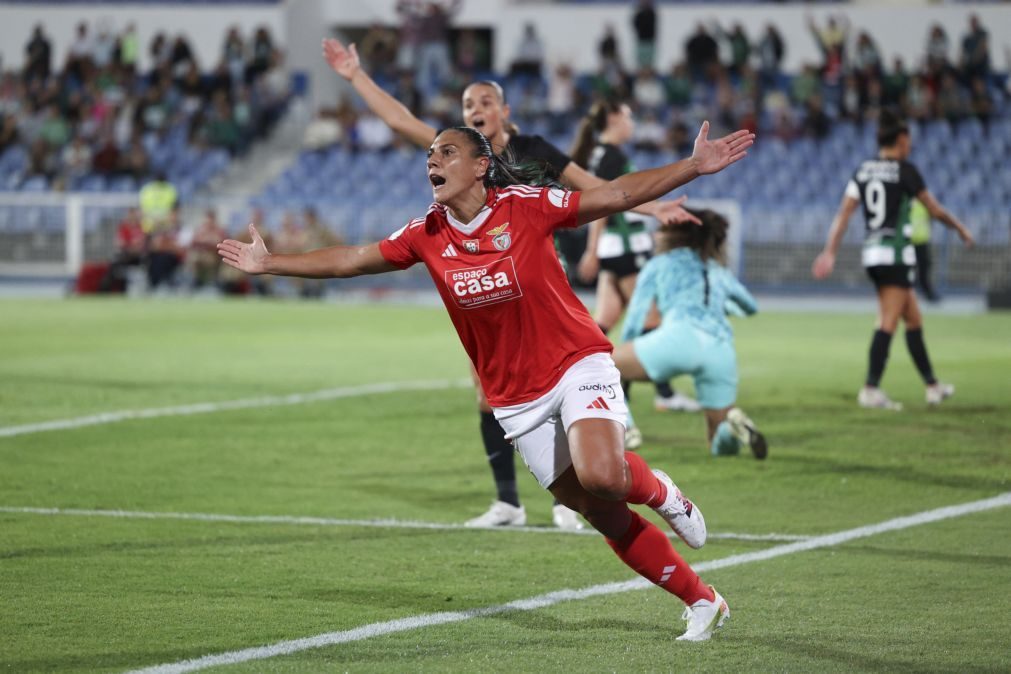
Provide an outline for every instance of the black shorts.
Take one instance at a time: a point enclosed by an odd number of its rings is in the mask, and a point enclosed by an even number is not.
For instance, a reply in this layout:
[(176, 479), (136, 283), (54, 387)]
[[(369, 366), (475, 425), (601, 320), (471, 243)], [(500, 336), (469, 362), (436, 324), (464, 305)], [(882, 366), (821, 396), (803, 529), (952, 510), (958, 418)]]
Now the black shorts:
[(642, 268), (651, 257), (649, 253), (628, 253), (617, 257), (600, 259), (600, 269), (614, 274), (620, 279), (632, 275), (638, 274)]
[(865, 268), (869, 277), (877, 289), (883, 286), (896, 286), (904, 288), (912, 288), (915, 282), (916, 274), (915, 267), (904, 265), (884, 265), (880, 266), (873, 266)]

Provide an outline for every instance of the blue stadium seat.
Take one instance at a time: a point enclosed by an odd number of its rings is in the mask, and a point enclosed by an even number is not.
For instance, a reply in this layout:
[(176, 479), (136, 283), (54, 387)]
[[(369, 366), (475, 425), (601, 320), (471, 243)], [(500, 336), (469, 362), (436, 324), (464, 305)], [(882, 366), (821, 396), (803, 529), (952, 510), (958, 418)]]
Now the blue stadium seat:
[(26, 179), (21, 185), (21, 192), (39, 193), (48, 191), (49, 187), (49, 183), (47, 178), (43, 176), (33, 176)]

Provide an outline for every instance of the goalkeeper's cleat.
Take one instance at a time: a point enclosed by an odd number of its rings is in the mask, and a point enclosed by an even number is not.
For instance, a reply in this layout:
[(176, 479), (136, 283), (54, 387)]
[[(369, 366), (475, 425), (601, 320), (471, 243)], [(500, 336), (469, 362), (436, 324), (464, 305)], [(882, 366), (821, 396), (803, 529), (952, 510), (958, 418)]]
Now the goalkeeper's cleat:
[(764, 435), (760, 432), (752, 421), (740, 408), (734, 407), (728, 413), (727, 418), (732, 432), (742, 444), (750, 448), (755, 458), (760, 460), (765, 459), (768, 453), (768, 445)]
[(481, 515), (466, 522), (465, 527), (482, 528), (506, 526), (522, 526), (526, 524), (525, 509), (521, 506), (515, 506), (502, 501), (495, 501), (487, 511)]
[(862, 408), (879, 409), (884, 409), (894, 411), (902, 411), (902, 404), (891, 400), (880, 388), (874, 387), (864, 386), (860, 391), (858, 395), (858, 403)]
[(653, 469), (655, 477), (666, 485), (667, 493), (664, 503), (654, 509), (669, 525), (676, 534), (688, 545), (693, 548), (700, 548), (706, 543), (707, 533), (705, 521), (700, 510), (689, 500), (685, 497), (667, 474), (661, 470)]
[(704, 641), (711, 638), (715, 630), (722, 626), (725, 620), (730, 617), (729, 607), (724, 599), (711, 585), (714, 595), (714, 601), (700, 600), (685, 609), (681, 619), (687, 620), (687, 630), (675, 640), (695, 641)]
[(954, 385), (938, 382), (926, 387), (926, 394), (925, 396), (927, 404), (933, 406), (939, 405), (943, 401), (953, 395), (955, 391)]

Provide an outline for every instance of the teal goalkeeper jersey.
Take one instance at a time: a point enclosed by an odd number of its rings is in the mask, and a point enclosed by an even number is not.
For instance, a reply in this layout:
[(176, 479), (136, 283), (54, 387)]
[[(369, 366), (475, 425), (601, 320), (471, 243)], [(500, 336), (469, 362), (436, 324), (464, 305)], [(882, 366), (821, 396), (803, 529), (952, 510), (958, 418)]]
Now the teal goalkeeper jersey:
[(734, 305), (742, 312), (749, 315), (757, 312), (757, 303), (748, 290), (724, 267), (713, 260), (704, 263), (695, 251), (685, 248), (679, 248), (651, 258), (640, 273), (628, 309), (621, 340), (630, 340), (641, 334), (651, 305), (654, 301), (664, 321), (687, 321), (695, 327), (719, 339), (732, 340), (733, 332), (726, 315), (729, 305)]

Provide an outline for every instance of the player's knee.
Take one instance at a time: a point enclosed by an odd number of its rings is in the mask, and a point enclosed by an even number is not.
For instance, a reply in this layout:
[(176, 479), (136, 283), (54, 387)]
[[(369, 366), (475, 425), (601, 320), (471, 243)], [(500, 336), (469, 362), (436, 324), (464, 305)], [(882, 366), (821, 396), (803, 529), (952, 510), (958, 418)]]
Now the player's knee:
[(581, 484), (585, 490), (599, 498), (611, 501), (617, 501), (623, 499), (627, 491), (626, 480), (623, 463), (613, 462), (602, 462), (581, 472), (578, 476)]
[(899, 316), (885, 316), (879, 322), (879, 329), (890, 334), (894, 334), (897, 329), (899, 321)]

